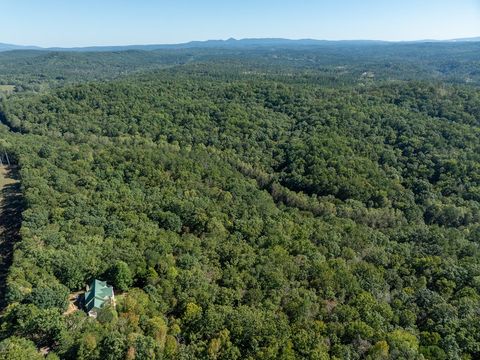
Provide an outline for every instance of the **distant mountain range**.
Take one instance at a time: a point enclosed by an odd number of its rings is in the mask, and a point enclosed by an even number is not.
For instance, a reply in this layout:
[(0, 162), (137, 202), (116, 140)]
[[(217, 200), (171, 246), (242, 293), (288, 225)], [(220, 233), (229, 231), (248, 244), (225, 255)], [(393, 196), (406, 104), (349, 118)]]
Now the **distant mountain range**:
[(388, 43), (383, 41), (365, 40), (341, 41), (315, 40), (311, 39), (294, 40), (278, 38), (266, 38), (244, 39), (239, 40), (231, 38), (227, 40), (192, 41), (187, 43), (173, 44), (160, 44), (138, 45), (112, 46), (70, 47), (72, 48), (56, 47), (45, 48), (34, 46), (25, 46), (0, 43), (0, 51), (21, 50), (36, 50), (59, 51), (78, 51), (82, 52), (97, 51), (114, 51), (137, 50), (149, 51), (161, 49), (178, 49), (201, 48), (236, 48), (259, 47), (300, 46), (309, 46), (345, 43), (371, 44), (376, 43)]
[(480, 41), (480, 35), (479, 37), (466, 38), (454, 39), (450, 41), (463, 42), (475, 42)]
[(0, 51), (20, 50), (42, 50), (42, 48), (41, 47), (31, 46), (25, 46), (10, 44), (0, 43)]
[[(86, 52), (93, 52), (91, 51), (101, 52), (135, 50), (151, 51), (161, 49), (178, 49), (201, 48), (241, 48), (264, 47), (280, 47), (303, 46), (347, 45), (353, 45), (390, 44), (395, 42), (372, 40), (347, 40), (335, 41), (307, 39), (295, 40), (279, 38), (262, 38), (242, 39), (238, 40), (233, 38), (226, 40), (218, 40), (194, 41), (186, 43), (174, 44), (131, 45), (121, 46), (107, 46), (75, 47), (68, 48), (60, 47), (55, 47), (47, 48), (35, 46), (28, 46), (0, 43), (0, 51), (23, 50), (65, 51)], [(444, 40), (444, 42), (471, 42), (480, 41), (480, 37), (464, 38), (460, 39)], [(417, 41), (410, 41), (411, 43), (426, 42), (442, 42), (442, 40), (421, 40)]]

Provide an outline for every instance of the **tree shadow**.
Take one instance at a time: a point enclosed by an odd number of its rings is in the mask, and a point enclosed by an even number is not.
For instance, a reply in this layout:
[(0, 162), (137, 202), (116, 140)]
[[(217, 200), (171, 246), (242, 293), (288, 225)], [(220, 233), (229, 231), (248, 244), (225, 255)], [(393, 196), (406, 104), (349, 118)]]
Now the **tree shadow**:
[(15, 244), (19, 239), (19, 232), (21, 225), (22, 217), (22, 213), (25, 207), (25, 203), (21, 189), (19, 178), (18, 169), (13, 166), (8, 169), (8, 177), (18, 181), (4, 185), (0, 192), (0, 196), (1, 200), (0, 205), (0, 309), (2, 309), (7, 305), (6, 296), (6, 283), (10, 267), (12, 263)]

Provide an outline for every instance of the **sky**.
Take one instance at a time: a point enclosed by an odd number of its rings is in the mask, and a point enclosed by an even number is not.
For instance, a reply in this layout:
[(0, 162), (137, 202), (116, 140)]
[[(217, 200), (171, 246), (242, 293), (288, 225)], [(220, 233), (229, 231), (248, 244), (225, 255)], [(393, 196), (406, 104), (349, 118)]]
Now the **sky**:
[(254, 0), (46, 0), (0, 0), (0, 42), (23, 45), (54, 46), (72, 47), (77, 46), (180, 43), (195, 40), (273, 37), (296, 39), (307, 38), (332, 40), (359, 39), (393, 40), (448, 39), (480, 36), (480, 0)]

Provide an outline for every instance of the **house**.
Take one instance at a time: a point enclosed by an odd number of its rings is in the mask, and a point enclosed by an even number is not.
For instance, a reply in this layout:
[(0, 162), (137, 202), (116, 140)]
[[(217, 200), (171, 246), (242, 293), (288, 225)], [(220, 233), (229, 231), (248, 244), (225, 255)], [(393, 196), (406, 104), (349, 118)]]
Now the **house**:
[(112, 286), (108, 286), (106, 282), (94, 279), (87, 288), (84, 299), (85, 308), (89, 316), (96, 318), (99, 310), (107, 304), (112, 303), (114, 306), (114, 292)]

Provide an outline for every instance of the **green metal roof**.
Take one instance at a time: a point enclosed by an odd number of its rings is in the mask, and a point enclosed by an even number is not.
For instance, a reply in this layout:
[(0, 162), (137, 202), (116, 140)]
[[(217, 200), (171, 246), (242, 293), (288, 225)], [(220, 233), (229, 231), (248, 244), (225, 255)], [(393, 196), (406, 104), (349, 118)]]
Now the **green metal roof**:
[(95, 279), (90, 283), (89, 290), (85, 294), (85, 306), (88, 312), (94, 309), (99, 309), (104, 306), (105, 302), (112, 298), (114, 294), (112, 286), (108, 286), (106, 282)]

